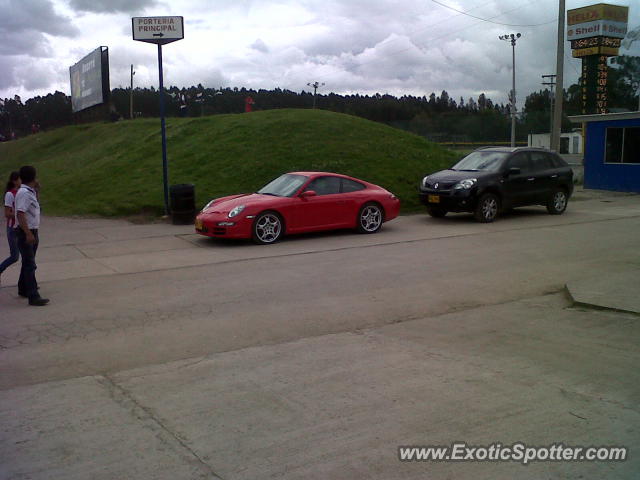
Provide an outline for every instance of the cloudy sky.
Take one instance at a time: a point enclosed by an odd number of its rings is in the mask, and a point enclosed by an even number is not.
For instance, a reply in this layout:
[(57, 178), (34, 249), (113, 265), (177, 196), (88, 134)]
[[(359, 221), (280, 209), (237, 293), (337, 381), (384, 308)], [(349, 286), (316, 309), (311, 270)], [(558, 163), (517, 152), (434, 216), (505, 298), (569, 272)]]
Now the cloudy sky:
[[(286, 88), (294, 91), (309, 90), (306, 83), (316, 81), (325, 83), (320, 92), (373, 94), (378, 93), (427, 95), (445, 90), (457, 100), (485, 94), (493, 100), (506, 103), (511, 83), (511, 45), (496, 38), (501, 34), (519, 32), (523, 35), (516, 45), (516, 81), (519, 108), (527, 94), (541, 88), (541, 75), (554, 73), (558, 0), (165, 0), (0, 0), (0, 99), (18, 94), (24, 99), (58, 90), (70, 94), (68, 68), (100, 45), (109, 46), (111, 87), (128, 86), (130, 64), (135, 64), (135, 86), (158, 86), (157, 51), (155, 45), (131, 40), (131, 16), (182, 15), (185, 20), (185, 39), (163, 47), (165, 85), (187, 86), (201, 84), (208, 87)], [(577, 81), (580, 61), (573, 60), (568, 42), (565, 46), (565, 87)], [(610, 0), (606, 3), (630, 6), (630, 28), (640, 25), (640, 3), (635, 0)], [(566, 0), (566, 9), (595, 4), (596, 0)], [(621, 49), (621, 54), (640, 55), (640, 39), (629, 50)]]

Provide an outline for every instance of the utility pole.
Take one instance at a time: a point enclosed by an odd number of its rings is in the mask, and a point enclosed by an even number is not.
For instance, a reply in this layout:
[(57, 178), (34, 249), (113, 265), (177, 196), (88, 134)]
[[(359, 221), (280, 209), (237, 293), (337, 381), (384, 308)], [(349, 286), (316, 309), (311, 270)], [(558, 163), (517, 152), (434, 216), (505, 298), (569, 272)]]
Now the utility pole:
[(131, 64), (130, 85), (130, 103), (129, 107), (130, 113), (130, 119), (133, 119), (133, 77), (135, 74), (134, 67), (133, 69), (133, 64)]
[(550, 141), (549, 145), (551, 146), (551, 137), (553, 129), (553, 120), (554, 102), (554, 98), (555, 74), (548, 74), (546, 75), (542, 75), (543, 80), (542, 85), (546, 85), (550, 86), (550, 131), (549, 129), (550, 135)]
[(320, 83), (316, 81), (317, 82), (312, 83), (308, 83), (306, 84), (314, 89), (313, 104), (313, 109), (317, 108), (316, 107), (316, 96), (317, 90), (320, 86), (324, 86), (325, 85), (324, 83)]
[(515, 34), (511, 34), (503, 35), (499, 36), (499, 39), (510, 42), (512, 47), (512, 88), (510, 96), (511, 104), (511, 115), (512, 119), (511, 130), (511, 147), (515, 147), (515, 136), (516, 114), (516, 99), (515, 76), (515, 48), (516, 42), (521, 36), (520, 32)]
[(554, 107), (553, 125), (553, 129), (551, 133), (551, 149), (559, 153), (560, 147), (560, 143), (563, 103), (564, 96), (563, 83), (564, 49), (565, 10), (565, 0), (559, 0), (559, 7), (557, 33), (557, 47), (556, 80), (556, 99)]

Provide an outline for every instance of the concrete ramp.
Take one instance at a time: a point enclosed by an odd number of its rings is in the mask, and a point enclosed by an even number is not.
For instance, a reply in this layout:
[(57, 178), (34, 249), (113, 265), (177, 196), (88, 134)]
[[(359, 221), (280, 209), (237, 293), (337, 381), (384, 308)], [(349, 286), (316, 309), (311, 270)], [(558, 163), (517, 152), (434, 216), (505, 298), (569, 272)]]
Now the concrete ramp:
[(566, 284), (566, 289), (575, 305), (593, 308), (619, 311), (640, 314), (640, 267), (620, 273), (610, 274), (605, 273), (590, 278), (572, 282)]

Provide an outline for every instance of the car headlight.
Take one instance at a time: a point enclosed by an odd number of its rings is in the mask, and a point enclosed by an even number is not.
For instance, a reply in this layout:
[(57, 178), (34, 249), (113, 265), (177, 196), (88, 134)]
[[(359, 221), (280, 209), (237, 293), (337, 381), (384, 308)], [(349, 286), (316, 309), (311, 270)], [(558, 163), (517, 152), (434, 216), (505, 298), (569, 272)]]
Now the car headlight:
[(426, 188), (426, 184), (427, 182), (428, 176), (425, 176), (422, 181), (422, 187), (425, 188)]
[(477, 179), (473, 178), (471, 179), (466, 179), (461, 181), (454, 185), (453, 190), (458, 190), (462, 189), (467, 190), (471, 188), (477, 183)]
[(232, 218), (236, 216), (242, 212), (245, 208), (245, 205), (240, 205), (235, 207), (229, 212), (228, 217), (231, 218)]

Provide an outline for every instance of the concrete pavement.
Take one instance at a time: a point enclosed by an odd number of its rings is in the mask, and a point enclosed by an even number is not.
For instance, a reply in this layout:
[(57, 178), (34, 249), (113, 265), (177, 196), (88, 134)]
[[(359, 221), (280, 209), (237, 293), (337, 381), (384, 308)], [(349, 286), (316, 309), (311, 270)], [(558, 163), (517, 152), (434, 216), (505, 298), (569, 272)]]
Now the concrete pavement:
[[(469, 235), (552, 227), (557, 225), (578, 224), (622, 218), (640, 217), (640, 198), (634, 194), (577, 190), (566, 214), (552, 217), (541, 207), (517, 209), (494, 224), (476, 224), (470, 215), (459, 214), (440, 220), (430, 219), (422, 214), (401, 217), (385, 225), (379, 234), (367, 236), (355, 235), (350, 231), (288, 237), (284, 242), (266, 247), (252, 245), (245, 242), (225, 242), (206, 238), (194, 233), (192, 226), (179, 226), (167, 224), (134, 225), (122, 220), (45, 217), (42, 223), (42, 240), (38, 253), (38, 277), (41, 282), (127, 273), (137, 273), (246, 260), (411, 242), (459, 237)], [(16, 285), (20, 268), (16, 264), (2, 275), (2, 287)], [(0, 244), (6, 244), (3, 230), (0, 234)]]
[[(640, 468), (639, 391), (640, 325), (636, 314), (573, 305), (564, 288), (599, 277), (628, 283), (628, 297), (639, 296), (635, 282), (640, 215), (638, 196), (585, 193), (563, 216), (553, 217), (540, 208), (522, 209), (490, 225), (479, 225), (463, 214), (436, 221), (423, 215), (401, 217), (373, 236), (339, 233), (293, 237), (271, 247), (209, 240), (192, 234), (189, 226), (137, 225), (111, 220), (45, 219), (38, 275), (51, 306), (30, 309), (15, 293), (16, 266), (4, 278), (0, 294), (0, 478), (159, 478), (327, 478), (476, 479), (517, 478), (632, 478)], [(461, 440), (474, 444), (524, 442), (531, 445), (624, 445), (632, 448), (627, 462), (538, 463), (524, 467), (516, 463), (398, 462), (398, 445), (445, 445)]]
[[(637, 319), (619, 314), (571, 310), (561, 293), (385, 326), (227, 352), (131, 370), (14, 388), (0, 392), (2, 478), (130, 479), (255, 479), (259, 478), (404, 479), (586, 478), (633, 479), (640, 467), (640, 459), (635, 454), (640, 438), (639, 377), (638, 372), (640, 324)], [(625, 445), (632, 449), (626, 462), (536, 463), (526, 466), (515, 463), (398, 462), (398, 445), (445, 445), (462, 440), (474, 445), (523, 441), (530, 445)]]

